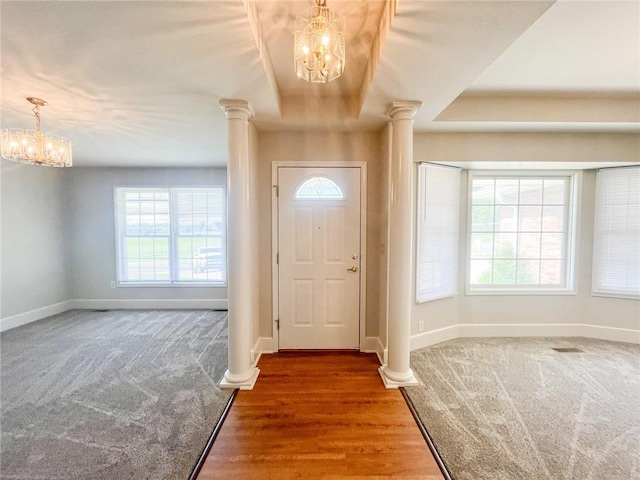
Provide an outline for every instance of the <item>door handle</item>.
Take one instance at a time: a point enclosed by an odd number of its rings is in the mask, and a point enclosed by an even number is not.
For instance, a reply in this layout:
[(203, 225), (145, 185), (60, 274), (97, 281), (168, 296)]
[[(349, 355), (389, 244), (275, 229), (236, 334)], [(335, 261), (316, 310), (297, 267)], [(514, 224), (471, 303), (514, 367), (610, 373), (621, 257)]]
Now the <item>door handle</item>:
[(356, 272), (358, 271), (358, 267), (356, 266), (352, 266), (352, 267), (347, 269), (347, 271)]

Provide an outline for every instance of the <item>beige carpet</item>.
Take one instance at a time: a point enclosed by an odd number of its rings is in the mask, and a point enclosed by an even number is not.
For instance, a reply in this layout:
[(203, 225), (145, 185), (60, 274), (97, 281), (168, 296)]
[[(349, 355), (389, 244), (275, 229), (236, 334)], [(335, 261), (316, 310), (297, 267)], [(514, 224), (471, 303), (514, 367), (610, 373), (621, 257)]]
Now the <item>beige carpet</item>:
[[(640, 345), (611, 342), (581, 338), (469, 338), (454, 340), (413, 352), (411, 359), (413, 371), (423, 384), (405, 389), (409, 398), (454, 480), (640, 480)], [(559, 353), (554, 347), (578, 349), (583, 352)]]

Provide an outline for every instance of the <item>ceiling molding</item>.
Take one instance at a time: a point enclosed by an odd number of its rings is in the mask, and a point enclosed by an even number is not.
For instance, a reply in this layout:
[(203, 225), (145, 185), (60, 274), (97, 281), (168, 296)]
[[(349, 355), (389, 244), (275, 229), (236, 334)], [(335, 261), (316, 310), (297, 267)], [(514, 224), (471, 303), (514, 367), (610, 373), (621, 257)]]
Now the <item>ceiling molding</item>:
[(602, 93), (586, 94), (550, 94), (512, 93), (486, 94), (470, 93), (461, 95), (442, 112), (434, 121), (438, 122), (445, 121), (454, 122), (458, 121), (477, 122), (561, 122), (640, 123), (640, 95), (636, 93), (624, 94), (606, 94)]

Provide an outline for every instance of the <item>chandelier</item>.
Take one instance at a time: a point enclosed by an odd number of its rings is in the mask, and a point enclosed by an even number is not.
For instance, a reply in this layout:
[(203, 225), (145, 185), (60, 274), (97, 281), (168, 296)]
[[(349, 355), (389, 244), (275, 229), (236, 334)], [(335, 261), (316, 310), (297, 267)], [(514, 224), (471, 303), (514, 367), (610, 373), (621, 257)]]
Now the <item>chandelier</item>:
[(72, 147), (70, 141), (61, 137), (40, 131), (40, 107), (48, 105), (46, 101), (35, 97), (27, 97), (28, 101), (35, 106), (33, 110), (36, 120), (36, 130), (10, 129), (5, 129), (0, 132), (0, 144), (1, 156), (8, 160), (24, 163), (56, 167), (70, 167), (72, 163)]
[(344, 71), (345, 61), (345, 41), (344, 22), (341, 17), (331, 12), (326, 5), (326, 0), (316, 0), (316, 6), (307, 9), (297, 17), (294, 23), (294, 65), (297, 76), (307, 81), (315, 83), (327, 83), (341, 76)]

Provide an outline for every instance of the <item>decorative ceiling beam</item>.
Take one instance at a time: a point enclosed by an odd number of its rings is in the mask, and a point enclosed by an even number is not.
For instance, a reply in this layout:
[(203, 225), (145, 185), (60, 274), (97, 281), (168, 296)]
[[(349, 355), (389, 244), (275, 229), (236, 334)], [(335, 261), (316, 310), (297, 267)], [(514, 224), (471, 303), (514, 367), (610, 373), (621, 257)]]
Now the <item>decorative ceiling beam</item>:
[(357, 100), (357, 117), (363, 106), (381, 56), (383, 47), (397, 10), (397, 0), (388, 0), (384, 5), (381, 13), (377, 31), (373, 39), (369, 57), (363, 77), (362, 83), (359, 90)]
[(261, 27), (257, 10), (256, 2), (252, 0), (243, 0), (252, 32), (258, 49), (260, 59), (267, 77), (269, 85), (278, 106), (278, 113), (282, 115), (282, 110), (280, 90), (276, 77), (270, 53), (266, 42), (264, 38), (262, 27)]

